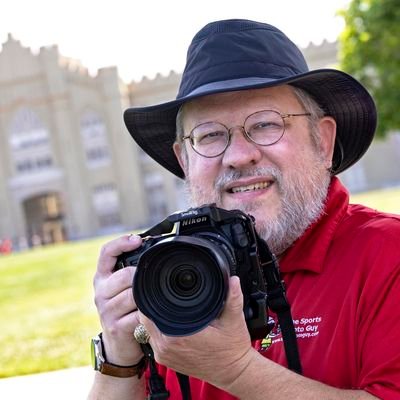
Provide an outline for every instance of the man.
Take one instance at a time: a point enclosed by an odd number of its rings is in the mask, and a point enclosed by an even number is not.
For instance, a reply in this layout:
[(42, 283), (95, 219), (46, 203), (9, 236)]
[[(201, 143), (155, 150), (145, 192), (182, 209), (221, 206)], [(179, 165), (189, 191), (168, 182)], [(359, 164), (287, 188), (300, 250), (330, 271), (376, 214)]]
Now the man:
[(94, 282), (98, 309), (103, 329), (99, 350), (104, 352), (91, 393), (90, 399), (144, 399), (148, 374), (141, 375), (144, 363), (142, 349), (136, 341), (144, 333), (152, 348), (160, 371), (172, 399), (181, 399), (176, 372), (189, 376), (192, 399), (400, 399), (400, 312), (398, 307), (400, 294), (400, 217), (348, 204), (348, 193), (336, 176), (360, 159), (372, 141), (376, 124), (376, 113), (373, 100), (359, 82), (342, 72), (332, 69), (309, 71), (299, 50), (284, 34), (272, 26), (254, 21), (228, 20), (208, 24), (193, 38), (177, 99), (157, 106), (126, 110), (125, 121), (132, 136), (145, 151), (168, 170), (185, 180), (193, 206), (214, 202), (221, 208), (239, 209), (254, 216), (258, 233), (278, 257), (291, 309), (303, 375), (288, 370), (279, 324), (265, 339), (251, 342), (243, 313), (243, 302), (239, 279), (230, 277), (229, 291), (222, 314), (205, 328), (193, 335), (178, 337), (165, 336), (151, 321), (138, 311), (130, 287), (136, 268), (126, 268), (113, 272), (117, 255), (139, 248), (142, 239), (137, 236), (125, 236), (106, 244), (102, 249)]

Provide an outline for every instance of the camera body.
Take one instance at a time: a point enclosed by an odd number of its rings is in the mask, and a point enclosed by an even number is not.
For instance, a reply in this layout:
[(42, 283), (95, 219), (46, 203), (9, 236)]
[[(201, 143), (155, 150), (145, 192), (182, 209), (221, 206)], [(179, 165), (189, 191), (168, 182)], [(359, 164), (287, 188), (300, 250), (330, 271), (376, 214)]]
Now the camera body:
[(229, 287), (229, 277), (236, 274), (240, 279), (244, 300), (243, 311), (251, 339), (262, 338), (271, 330), (268, 323), (266, 287), (261, 266), (270, 260), (261, 260), (258, 249), (260, 239), (255, 230), (253, 217), (238, 210), (225, 210), (211, 204), (172, 214), (143, 234), (143, 245), (134, 251), (123, 253), (118, 257), (116, 269), (132, 266), (137, 267), (132, 286), (135, 301), (140, 311), (153, 321), (164, 335), (183, 336), (192, 334), (204, 328), (222, 312)]

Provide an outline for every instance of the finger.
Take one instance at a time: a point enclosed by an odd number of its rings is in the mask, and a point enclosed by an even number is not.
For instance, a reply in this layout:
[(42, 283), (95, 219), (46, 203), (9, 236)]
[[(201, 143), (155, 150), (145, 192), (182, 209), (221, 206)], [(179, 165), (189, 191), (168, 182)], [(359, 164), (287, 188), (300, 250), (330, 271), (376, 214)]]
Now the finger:
[(124, 252), (133, 251), (141, 245), (142, 241), (141, 237), (137, 235), (125, 235), (105, 244), (101, 249), (99, 257), (98, 262), (97, 272), (101, 275), (106, 276), (112, 274), (117, 260), (117, 257)]
[(229, 282), (229, 289), (227, 298), (225, 306), (221, 316), (223, 318), (234, 319), (239, 317), (237, 316), (243, 316), (243, 296), (240, 284), (240, 280), (238, 276), (231, 276)]
[(136, 364), (133, 360), (138, 360), (140, 355), (142, 352), (139, 345), (135, 339), (133, 333), (139, 322), (137, 311), (125, 315), (119, 319), (102, 320), (103, 340), (104, 340), (105, 350), (108, 359), (117, 364), (126, 365)]
[(103, 294), (104, 298), (109, 299), (128, 289), (132, 291), (133, 276), (135, 275), (136, 267), (128, 267), (117, 271), (105, 279), (100, 279), (96, 284), (97, 290)]
[(132, 312), (137, 311), (137, 307), (135, 302), (133, 296), (131, 288), (128, 288), (115, 296), (109, 300), (105, 300), (102, 309), (103, 313), (107, 315), (112, 315), (117, 319)]
[(132, 342), (134, 340), (133, 333), (136, 326), (140, 323), (139, 319), (138, 310), (125, 314), (116, 318), (115, 314), (113, 319), (107, 320), (102, 321), (103, 329), (118, 335), (125, 335), (130, 337)]

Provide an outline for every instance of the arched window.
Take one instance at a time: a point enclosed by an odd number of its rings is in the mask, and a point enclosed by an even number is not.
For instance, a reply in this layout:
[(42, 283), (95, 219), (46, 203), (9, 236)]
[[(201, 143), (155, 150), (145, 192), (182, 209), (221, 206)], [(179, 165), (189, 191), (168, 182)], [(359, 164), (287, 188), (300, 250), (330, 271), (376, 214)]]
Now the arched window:
[(113, 183), (103, 183), (105, 184), (100, 184), (94, 187), (92, 192), (93, 204), (94, 208), (99, 220), (99, 224), (101, 229), (105, 229), (118, 226), (121, 224), (119, 209), (119, 195), (117, 189)]
[(86, 157), (87, 167), (94, 168), (109, 164), (110, 160), (110, 154), (108, 146), (107, 134), (107, 130), (104, 122), (100, 116), (95, 112), (91, 111), (85, 113), (81, 119), (80, 124), (80, 128), (83, 145)]
[(9, 130), (9, 143), (16, 174), (24, 174), (36, 172), (48, 169), (53, 165), (53, 159), (51, 151), (51, 145), (48, 131), (42, 123), (37, 115), (33, 110), (26, 108), (22, 108), (16, 112), (11, 122)]
[(150, 217), (150, 223), (154, 223), (159, 221), (163, 219), (167, 214), (167, 205), (165, 191), (165, 183), (161, 174), (157, 172), (146, 174), (144, 181), (144, 189), (147, 195), (149, 213)]

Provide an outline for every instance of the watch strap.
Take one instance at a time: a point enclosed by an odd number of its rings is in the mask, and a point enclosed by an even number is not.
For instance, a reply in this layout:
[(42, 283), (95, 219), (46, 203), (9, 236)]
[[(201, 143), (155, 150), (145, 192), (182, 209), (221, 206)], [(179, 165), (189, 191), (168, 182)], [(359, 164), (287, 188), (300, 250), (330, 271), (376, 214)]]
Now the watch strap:
[(117, 377), (125, 378), (129, 377), (138, 376), (138, 378), (141, 378), (147, 366), (147, 357), (143, 356), (141, 360), (137, 364), (129, 366), (122, 366), (118, 365), (108, 362), (106, 356), (101, 332), (97, 337), (92, 339), (92, 349), (95, 349), (92, 353), (94, 369), (98, 371), (102, 374)]
[(144, 356), (137, 364), (130, 366), (121, 366), (114, 364), (106, 362), (102, 363), (99, 368), (99, 372), (103, 374), (115, 377), (119, 377), (123, 378), (136, 376), (136, 375), (140, 378), (145, 370), (147, 365), (146, 359)]

